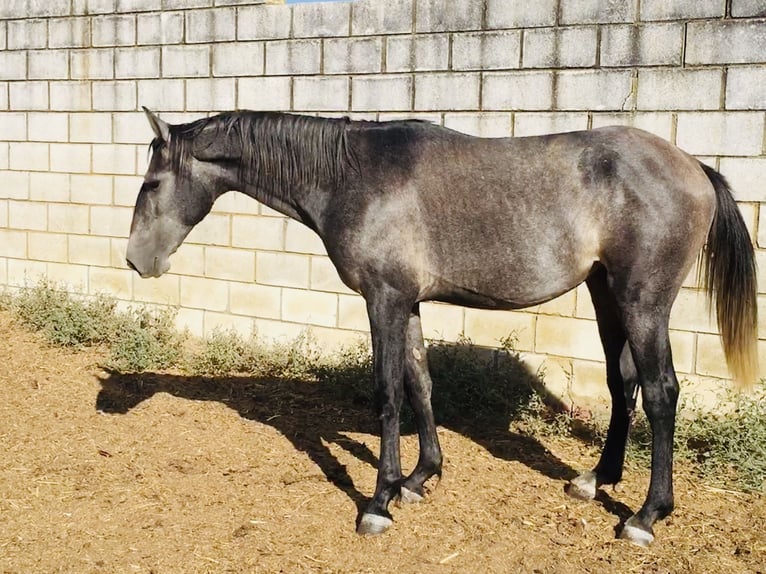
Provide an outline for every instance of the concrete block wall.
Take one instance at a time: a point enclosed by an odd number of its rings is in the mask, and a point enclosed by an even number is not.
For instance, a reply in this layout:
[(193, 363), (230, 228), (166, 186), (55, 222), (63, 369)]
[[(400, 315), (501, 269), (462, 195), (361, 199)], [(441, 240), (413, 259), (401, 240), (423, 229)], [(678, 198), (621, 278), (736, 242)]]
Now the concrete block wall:
[[(309, 324), (318, 339), (330, 345), (355, 339), (368, 328), (363, 301), (341, 284), (316, 235), (243, 196), (225, 194), (174, 257), (171, 273), (157, 280), (141, 280), (123, 265), (133, 203), (145, 168), (150, 131), (139, 106), (149, 106), (174, 123), (222, 110), (244, 108), (384, 120), (406, 117), (420, 117), (465, 132), (489, 137), (530, 135), (618, 124), (634, 125), (659, 134), (719, 169), (730, 179), (758, 250), (761, 349), (766, 351), (766, 0), (541, 0), (533, 3), (502, 0), (365, 0), (287, 6), (249, 0), (10, 0), (0, 3), (0, 284), (15, 288), (42, 275), (88, 293), (109, 292), (123, 301), (179, 306), (178, 323), (201, 335), (221, 326), (273, 336), (295, 336)], [(429, 337), (453, 340), (464, 334), (479, 344), (492, 346), (511, 332), (532, 367), (544, 366), (549, 381), (577, 397), (603, 391), (602, 356), (587, 290), (581, 288), (527, 312), (489, 312), (432, 304), (423, 308), (424, 325)], [(728, 377), (713, 324), (690, 280), (674, 308), (671, 337), (678, 371), (697, 382)]]

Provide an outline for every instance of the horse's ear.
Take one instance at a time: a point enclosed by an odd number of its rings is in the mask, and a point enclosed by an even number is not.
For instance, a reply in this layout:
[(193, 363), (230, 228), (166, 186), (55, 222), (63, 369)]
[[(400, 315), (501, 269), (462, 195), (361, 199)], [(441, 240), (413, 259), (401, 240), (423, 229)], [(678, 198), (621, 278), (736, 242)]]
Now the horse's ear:
[(142, 107), (152, 128), (157, 138), (165, 142), (168, 142), (170, 138), (170, 129), (168, 124), (162, 120), (155, 114), (145, 106)]
[(219, 126), (214, 124), (208, 124), (194, 137), (192, 147), (192, 155), (197, 159), (203, 161), (238, 160), (242, 157), (241, 146), (239, 142), (239, 138), (223, 129)]

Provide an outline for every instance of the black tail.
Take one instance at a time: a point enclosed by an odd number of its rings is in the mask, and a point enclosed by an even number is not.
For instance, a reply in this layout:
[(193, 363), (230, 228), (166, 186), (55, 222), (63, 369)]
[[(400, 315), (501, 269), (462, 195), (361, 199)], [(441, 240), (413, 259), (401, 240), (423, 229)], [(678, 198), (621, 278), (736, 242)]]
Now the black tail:
[(757, 346), (757, 277), (753, 246), (748, 231), (725, 178), (717, 171), (705, 165), (701, 164), (715, 190), (716, 198), (716, 211), (708, 236), (707, 247), (703, 254), (703, 283), (711, 303), (715, 300), (718, 325), (728, 366), (737, 384), (747, 386), (757, 381), (759, 373)]

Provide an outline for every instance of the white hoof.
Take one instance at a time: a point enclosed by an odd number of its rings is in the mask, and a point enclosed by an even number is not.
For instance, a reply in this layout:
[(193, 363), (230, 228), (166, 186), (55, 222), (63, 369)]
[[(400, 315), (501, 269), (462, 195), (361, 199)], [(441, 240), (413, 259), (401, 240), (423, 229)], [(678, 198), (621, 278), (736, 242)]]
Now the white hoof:
[(595, 499), (597, 491), (597, 482), (596, 475), (592, 470), (579, 475), (570, 482), (566, 490), (567, 494), (575, 498), (582, 500), (591, 500)]
[(401, 487), (399, 499), (402, 504), (412, 504), (422, 502), (425, 498), (419, 494), (404, 487)]
[(363, 535), (377, 535), (386, 531), (393, 523), (392, 519), (379, 515), (364, 513), (357, 528), (357, 533)]
[(631, 519), (627, 520), (620, 534), (620, 538), (628, 541), (634, 544), (645, 548), (651, 545), (654, 541), (654, 537), (652, 533), (638, 526), (631, 525)]

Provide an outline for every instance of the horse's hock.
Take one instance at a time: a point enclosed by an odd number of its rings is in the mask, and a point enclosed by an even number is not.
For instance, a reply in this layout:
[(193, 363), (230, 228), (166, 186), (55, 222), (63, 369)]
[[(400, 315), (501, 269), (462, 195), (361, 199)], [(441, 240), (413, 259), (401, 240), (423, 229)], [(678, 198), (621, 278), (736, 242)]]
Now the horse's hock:
[[(146, 165), (146, 143), (152, 138), (140, 108), (147, 105), (170, 122), (190, 121), (210, 112), (244, 108), (381, 120), (414, 117), (482, 136), (522, 136), (627, 123), (662, 136), (720, 170), (730, 181), (755, 245), (759, 264), (760, 354), (766, 356), (766, 156), (764, 145), (766, 98), (766, 4), (752, 0), (619, 3), (569, 0), (523, 3), (493, 0), (450, 3), (434, 0), (363, 1), (281, 5), (252, 1), (224, 7), (212, 2), (132, 2), (100, 5), (65, 1), (2, 3), (0, 9), (0, 284), (16, 288), (43, 275), (88, 293), (107, 292), (126, 302), (179, 306), (178, 324), (202, 335), (220, 326), (277, 337), (294, 337), (309, 326), (318, 340), (329, 347), (356, 340), (369, 329), (364, 302), (341, 283), (316, 234), (243, 196), (226, 194), (173, 257), (171, 273), (146, 282), (131, 273), (124, 260), (132, 208)], [(490, 348), (510, 334), (532, 370), (543, 370), (548, 387), (568, 400), (590, 405), (605, 397), (603, 356), (589, 295), (583, 286), (550, 302), (523, 312), (492, 312), (430, 303), (421, 307), (425, 337), (455, 340), (462, 335)], [(695, 288), (694, 269), (673, 307), (670, 338), (679, 377), (713, 394), (729, 376), (715, 325)]]

